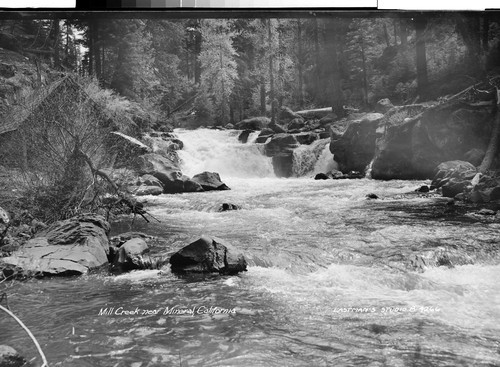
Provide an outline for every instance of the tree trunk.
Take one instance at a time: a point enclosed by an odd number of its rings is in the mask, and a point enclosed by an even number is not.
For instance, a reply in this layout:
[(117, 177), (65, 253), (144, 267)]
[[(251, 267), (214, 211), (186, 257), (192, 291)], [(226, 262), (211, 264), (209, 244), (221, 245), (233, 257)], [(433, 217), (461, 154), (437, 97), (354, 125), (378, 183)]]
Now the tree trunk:
[(345, 112), (343, 107), (344, 101), (341, 85), (341, 77), (338, 52), (339, 44), (339, 25), (340, 19), (327, 19), (326, 22), (327, 45), (332, 66), (331, 79), (331, 103), (332, 111), (339, 117), (345, 116)]
[(302, 28), (301, 19), (297, 19), (297, 34), (298, 54), (297, 60), (298, 82), (298, 106), (302, 110), (304, 97), (303, 96), (303, 58), (302, 35)]
[(500, 137), (500, 91), (497, 87), (496, 92), (497, 98), (496, 113), (495, 117), (493, 130), (490, 139), (486, 152), (481, 164), (479, 167), (479, 172), (484, 173), (490, 169), (496, 155), (498, 148)]
[(384, 37), (386, 42), (386, 46), (389, 47), (391, 46), (390, 41), (389, 34), (388, 32), (386, 23), (385, 22), (383, 23)]
[(100, 49), (99, 30), (100, 26), (99, 19), (95, 19), (94, 22), (93, 31), (94, 43), (93, 41), (94, 49), (93, 51), (94, 53), (95, 71), (97, 79), (100, 81), (102, 77), (102, 67)]
[(282, 108), (280, 107), (283, 106), (284, 94), (283, 95), (284, 87), (284, 76), (283, 53), (284, 55), (283, 48), (283, 30), (281, 24), (279, 26), (278, 36), (279, 44), (278, 49), (279, 47), (279, 60), (278, 75), (279, 87), (278, 87), (280, 91), (278, 101), (278, 108)]
[(482, 34), (481, 35), (482, 46), (483, 52), (487, 53), (489, 50), (489, 42), (488, 44), (489, 38), (489, 19), (488, 15), (484, 15), (483, 18)]
[(88, 45), (87, 43), (88, 49), (88, 72), (91, 77), (94, 73), (94, 69), (93, 67), (94, 61), (93, 57), (94, 43), (93, 45), (94, 39), (92, 34), (93, 32), (93, 23), (91, 19), (88, 23), (88, 41), (87, 39)]
[(427, 68), (426, 53), (425, 30), (427, 25), (427, 21), (423, 16), (419, 16), (415, 18), (416, 38), (416, 58), (417, 80), (417, 86), (418, 94), (422, 100), (425, 97), (427, 90), (428, 79)]
[(194, 41), (195, 41), (194, 46), (194, 52), (195, 50), (194, 59), (194, 75), (195, 83), (198, 84), (201, 82), (201, 63), (199, 59), (199, 56), (201, 52), (201, 48), (202, 38), (200, 30), (195, 32)]
[(261, 115), (264, 116), (266, 115), (266, 97), (265, 80), (264, 76), (261, 76), (260, 83), (260, 107)]
[(314, 18), (314, 39), (315, 61), (315, 79), (316, 84), (314, 89), (315, 91), (315, 97), (316, 103), (319, 103), (321, 94), (322, 94), (320, 86), (320, 80), (321, 82), (320, 73), (320, 56), (319, 33), (319, 23), (317, 18)]
[(54, 67), (57, 71), (61, 68), (60, 57), (60, 22), (58, 18), (53, 19), (54, 38), (55, 36), (54, 49)]
[(408, 37), (407, 33), (406, 20), (404, 19), (400, 19), (400, 35), (401, 45), (403, 49), (406, 49), (408, 44), (407, 41), (407, 37)]
[(395, 19), (393, 19), (392, 23), (393, 23), (394, 39), (394, 45), (396, 46), (398, 45), (397, 40), (397, 33), (398, 35), (397, 26), (397, 20)]
[(270, 91), (271, 113), (271, 123), (275, 124), (276, 116), (275, 90), (274, 87), (274, 66), (273, 64), (274, 60), (272, 40), (271, 19), (268, 19), (267, 23), (268, 33), (268, 43), (269, 47), (268, 51), (270, 52), (269, 57), (269, 67), (270, 87)]
[(368, 105), (368, 79), (367, 75), (366, 58), (365, 52), (364, 41), (363, 37), (362, 36), (360, 40), (361, 52), (362, 59), (363, 77), (364, 97), (364, 101), (365, 105)]

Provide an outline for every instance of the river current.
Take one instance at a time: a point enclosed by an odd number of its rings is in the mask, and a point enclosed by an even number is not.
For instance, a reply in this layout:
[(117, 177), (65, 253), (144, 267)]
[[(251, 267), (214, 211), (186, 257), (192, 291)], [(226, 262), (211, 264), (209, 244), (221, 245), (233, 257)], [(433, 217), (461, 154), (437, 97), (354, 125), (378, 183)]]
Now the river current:
[[(333, 180), (317, 181), (310, 178), (315, 173), (333, 167), (326, 140), (296, 153), (296, 177), (287, 179), (274, 177), (270, 158), (263, 156), (253, 134), (247, 144), (238, 143), (236, 131), (197, 130), (177, 132), (185, 147), (181, 153), (184, 174), (192, 175), (205, 170), (218, 172), (231, 190), (146, 197), (149, 211), (162, 222), (147, 223), (137, 218), (132, 228), (128, 219), (114, 225), (113, 232), (139, 231), (165, 239), (152, 250), (155, 256), (167, 256), (203, 235), (218, 237), (242, 249), (249, 263), (248, 271), (237, 276), (176, 277), (167, 269), (137, 271), (122, 275), (92, 274), (77, 278), (36, 280), (0, 286), (9, 296), (9, 306), (34, 333), (52, 366), (154, 367), (161, 366), (500, 366), (500, 270), (498, 248), (500, 222), (497, 217), (487, 218), (459, 208), (452, 212), (446, 200), (432, 195), (417, 195), (412, 192), (425, 182), (417, 181)], [(444, 247), (453, 249), (470, 248), (470, 261), (460, 265), (450, 264), (417, 271), (408, 265), (411, 256)], [(29, 357), (36, 357), (36, 351), (28, 338), (12, 321), (1, 315), (0, 344), (12, 345)], [(216, 208), (226, 202), (241, 205), (241, 210), (218, 213)], [(375, 193), (380, 199), (367, 200), (368, 193)]]

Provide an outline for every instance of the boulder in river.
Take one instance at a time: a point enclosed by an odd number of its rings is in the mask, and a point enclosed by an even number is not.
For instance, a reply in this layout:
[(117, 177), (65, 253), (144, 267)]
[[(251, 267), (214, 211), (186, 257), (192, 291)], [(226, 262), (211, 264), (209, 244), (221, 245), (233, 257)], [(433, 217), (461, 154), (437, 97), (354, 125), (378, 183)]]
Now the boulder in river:
[(218, 173), (214, 172), (205, 172), (193, 176), (192, 180), (200, 185), (205, 191), (220, 190), (231, 190), (228, 186), (222, 182), (220, 177)]
[(472, 202), (479, 203), (485, 203), (493, 201), (500, 201), (500, 177), (493, 177), (486, 175), (480, 175), (477, 183), (473, 184), (473, 187), (470, 193), (470, 198)]
[(151, 175), (147, 174), (142, 176), (138, 178), (136, 183), (137, 187), (132, 190), (133, 194), (138, 196), (151, 195), (158, 195), (162, 194), (164, 190), (163, 185), (160, 180), (155, 177)]
[(218, 208), (218, 212), (232, 211), (236, 210), (240, 210), (241, 208), (241, 206), (235, 204), (229, 203), (224, 203)]
[(21, 274), (40, 275), (79, 275), (108, 264), (109, 243), (107, 238), (110, 228), (108, 222), (100, 215), (85, 214), (70, 219), (54, 223), (45, 230), (38, 233), (36, 237), (30, 240), (18, 250), (13, 252), (10, 256), (0, 259), (0, 268), (3, 268), (3, 274), (8, 276), (10, 269), (19, 269)]
[(300, 115), (292, 111), (289, 107), (283, 106), (280, 111), (279, 117), (279, 121), (283, 124), (287, 124), (292, 120), (298, 118), (302, 118)]
[(128, 271), (141, 268), (142, 256), (149, 251), (149, 247), (145, 240), (141, 238), (132, 238), (120, 246), (113, 260), (113, 267), (122, 271)]
[(141, 175), (145, 175), (148, 174), (153, 176), (159, 180), (163, 184), (164, 192), (167, 193), (177, 193), (184, 192), (184, 182), (182, 173), (177, 164), (171, 160), (165, 157), (155, 153), (149, 153), (136, 158), (132, 163), (132, 165), (137, 173)]
[(319, 139), (319, 134), (312, 132), (302, 132), (300, 133), (294, 134), (294, 136), (299, 143), (305, 145), (309, 145), (313, 143), (315, 141)]
[(324, 173), (319, 173), (315, 175), (314, 179), (317, 180), (325, 180), (329, 179), (328, 175)]
[(271, 139), (265, 146), (265, 153), (268, 157), (272, 157), (284, 153), (290, 153), (296, 148), (300, 145), (295, 136), (290, 134), (282, 133), (273, 135)]
[(226, 275), (232, 275), (247, 270), (247, 263), (245, 258), (241, 252), (233, 246), (218, 238), (214, 237), (202, 236), (201, 238), (185, 247), (180, 250), (171, 256), (170, 261), (172, 273), (218, 273)]
[(288, 126), (288, 130), (296, 130), (304, 128), (307, 125), (302, 117), (297, 117), (299, 118), (295, 118), (289, 122)]
[(250, 135), (253, 131), (254, 130), (243, 130), (238, 137), (238, 141), (239, 141), (244, 144), (247, 143), (248, 139)]

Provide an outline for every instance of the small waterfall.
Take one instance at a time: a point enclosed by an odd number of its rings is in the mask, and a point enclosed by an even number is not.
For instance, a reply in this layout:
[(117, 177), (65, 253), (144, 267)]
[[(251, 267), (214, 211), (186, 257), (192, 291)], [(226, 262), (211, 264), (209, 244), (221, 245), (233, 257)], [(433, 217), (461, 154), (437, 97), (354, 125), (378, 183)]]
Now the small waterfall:
[(220, 130), (202, 129), (192, 130), (176, 129), (175, 132), (184, 144), (184, 148), (178, 152), (182, 162), (181, 167), (183, 173), (191, 177), (196, 174), (206, 171), (217, 172), (222, 176), (229, 177), (249, 178), (252, 177), (275, 177), (271, 159), (262, 154), (257, 144), (252, 143), (258, 137), (258, 132), (250, 135), (249, 140), (245, 145), (238, 141), (239, 130)]
[(372, 168), (374, 161), (375, 158), (372, 158), (372, 159), (368, 165), (365, 169), (365, 178), (369, 178), (371, 179)]
[(336, 164), (333, 159), (333, 155), (329, 152), (329, 146), (330, 138), (318, 140), (309, 145), (302, 145), (293, 151), (293, 175), (298, 177), (307, 175), (316, 174), (322, 172), (328, 172), (336, 168)]

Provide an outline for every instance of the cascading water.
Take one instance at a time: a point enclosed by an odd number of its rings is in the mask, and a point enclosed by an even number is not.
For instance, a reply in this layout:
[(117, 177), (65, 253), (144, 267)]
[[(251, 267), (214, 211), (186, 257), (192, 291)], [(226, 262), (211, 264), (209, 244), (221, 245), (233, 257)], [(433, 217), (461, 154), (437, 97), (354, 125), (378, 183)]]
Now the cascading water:
[(240, 132), (235, 130), (215, 130), (207, 129), (187, 130), (177, 129), (175, 132), (184, 144), (184, 148), (178, 152), (182, 162), (182, 170), (184, 174), (191, 176), (206, 171), (218, 172), (223, 177), (238, 177), (242, 178), (259, 177), (274, 177), (273, 169), (271, 159), (263, 155), (258, 145), (253, 143), (260, 132), (255, 132), (250, 135), (246, 144), (239, 142), (237, 138)]
[[(237, 276), (176, 277), (166, 267), (161, 271), (137, 271), (116, 277), (104, 274), (67, 279), (34, 280), (17, 284), (8, 304), (30, 328), (44, 349), (51, 365), (81, 367), (146, 366), (293, 366), (500, 366), (500, 298), (498, 234), (500, 230), (500, 218), (475, 216), (442, 199), (408, 194), (423, 182), (408, 181), (281, 179), (273, 176), (270, 160), (260, 153), (258, 145), (238, 143), (236, 131), (182, 130), (177, 133), (187, 147), (181, 153), (184, 171), (190, 175), (211, 169), (231, 178), (230, 190), (148, 197), (148, 211), (162, 223), (136, 220), (132, 229), (128, 218), (122, 229), (117, 222), (113, 226), (114, 233), (133, 230), (163, 238), (164, 242), (152, 246), (151, 251), (166, 257), (204, 234), (219, 237), (241, 249), (248, 260), (249, 270)], [(16, 325), (1, 319), (0, 343), (18, 346), (30, 356), (32, 346)], [(318, 160), (303, 158), (303, 172), (320, 163), (328, 145), (319, 142), (302, 150), (301, 157), (320, 156)], [(235, 310), (232, 314), (202, 313), (179, 315), (164, 312), (176, 308), (193, 309), (216, 307)], [(216, 212), (222, 202), (238, 203), (243, 209), (229, 212)], [(98, 315), (105, 307), (130, 312), (126, 314)], [(427, 264), (418, 273), (411, 265), (419, 262)], [(366, 193), (377, 193), (379, 200), (366, 200)]]

